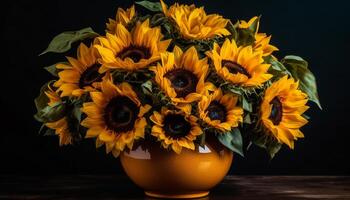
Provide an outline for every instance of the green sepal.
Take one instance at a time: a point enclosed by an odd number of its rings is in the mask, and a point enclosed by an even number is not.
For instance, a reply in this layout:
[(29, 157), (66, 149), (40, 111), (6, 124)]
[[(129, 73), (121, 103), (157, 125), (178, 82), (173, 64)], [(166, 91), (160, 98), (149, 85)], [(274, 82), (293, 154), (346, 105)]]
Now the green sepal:
[(308, 95), (309, 99), (317, 104), (320, 109), (322, 109), (321, 103), (320, 103), (317, 89), (316, 80), (315, 76), (313, 74), (308, 68), (308, 63), (302, 58), (297, 56), (289, 55), (282, 59), (281, 62), (288, 70), (293, 77), (294, 78), (299, 81), (299, 85), (300, 89)]
[(243, 123), (248, 124), (252, 124), (252, 120), (249, 113), (248, 113), (244, 116), (243, 121)]
[(229, 37), (235, 40), (237, 44), (237, 46), (244, 46), (253, 45), (255, 41), (255, 31), (257, 27), (257, 24), (254, 23), (251, 27), (252, 28), (243, 29), (239, 28), (239, 21), (238, 21), (234, 24), (231, 23), (233, 22), (228, 23), (227, 29), (228, 29), (231, 34)]
[(49, 90), (48, 89), (48, 86), (54, 82), (54, 80), (52, 80), (42, 86), (40, 90), (39, 96), (34, 99), (34, 101), (37, 111), (39, 111), (43, 109), (45, 107), (46, 107), (49, 101), (48, 97), (46, 96), (45, 91)]
[(253, 108), (252, 103), (249, 102), (246, 97), (242, 95), (240, 99), (241, 99), (242, 108), (247, 111), (250, 112), (254, 111), (253, 110)]
[(257, 19), (248, 27), (248, 31), (249, 30), (254, 33), (257, 33), (258, 32), (259, 24), (261, 16), (257, 17)]
[(60, 63), (56, 63), (46, 67), (43, 68), (50, 73), (52, 75), (56, 77), (58, 77), (58, 73), (59, 71), (56, 66), (59, 64), (65, 64), (69, 65), (68, 64), (67, 62), (58, 62)]
[(160, 3), (158, 2), (152, 2), (145, 0), (143, 1), (134, 2), (137, 4), (144, 7), (145, 8), (153, 12), (162, 12), (162, 7)]
[(203, 134), (202, 134), (198, 136), (196, 141), (199, 145), (200, 147), (205, 148), (206, 136), (204, 131)]
[(93, 38), (98, 36), (100, 35), (93, 31), (91, 27), (89, 27), (76, 31), (70, 31), (64, 32), (54, 37), (47, 48), (47, 49), (42, 52), (39, 56), (45, 54), (49, 52), (60, 53), (66, 52), (66, 51), (70, 50), (72, 44), (78, 41), (81, 41), (88, 38)]
[(235, 128), (230, 131), (231, 132), (221, 133), (217, 133), (217, 137), (218, 139), (221, 143), (222, 144), (229, 149), (234, 152), (237, 153), (243, 157), (244, 157), (243, 148), (243, 141), (242, 136), (239, 129), (237, 128)]
[(56, 135), (55, 130), (49, 128), (48, 127), (43, 135), (44, 136), (55, 136)]
[(147, 81), (142, 84), (141, 85), (142, 90), (144, 94), (151, 96), (153, 95), (152, 90), (153, 92), (152, 86), (152, 82), (153, 81), (149, 80)]
[(66, 105), (62, 102), (58, 102), (51, 106), (47, 106), (44, 108), (40, 110), (34, 115), (35, 119), (39, 121), (44, 123), (57, 121), (63, 117), (64, 117), (66, 110)]

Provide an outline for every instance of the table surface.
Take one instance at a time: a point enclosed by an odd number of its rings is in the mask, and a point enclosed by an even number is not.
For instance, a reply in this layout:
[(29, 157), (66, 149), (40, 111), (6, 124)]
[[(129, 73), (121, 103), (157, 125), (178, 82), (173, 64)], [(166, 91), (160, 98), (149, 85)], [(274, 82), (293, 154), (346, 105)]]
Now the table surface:
[[(123, 199), (130, 200), (145, 199), (149, 200), (152, 199), (144, 196), (142, 190), (134, 185), (128, 178), (123, 176), (93, 175), (76, 175), (36, 176), (0, 175), (0, 199)], [(200, 198), (200, 200), (262, 200), (293, 200), (298, 200), (305, 199), (309, 200), (336, 199), (350, 199), (350, 177), (342, 176), (227, 176), (217, 187), (213, 189), (208, 197)]]

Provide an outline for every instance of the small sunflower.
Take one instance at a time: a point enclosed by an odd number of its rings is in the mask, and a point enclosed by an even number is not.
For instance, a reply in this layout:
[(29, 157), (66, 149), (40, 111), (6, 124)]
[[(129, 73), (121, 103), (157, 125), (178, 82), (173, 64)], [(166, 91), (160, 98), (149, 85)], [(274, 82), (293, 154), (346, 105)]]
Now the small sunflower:
[(114, 34), (117, 32), (116, 27), (117, 29), (117, 24), (121, 24), (124, 26), (126, 26), (133, 18), (136, 14), (134, 5), (131, 6), (131, 7), (126, 10), (122, 9), (123, 8), (118, 8), (115, 19), (113, 19), (109, 18), (109, 22), (107, 24), (106, 22), (107, 32)]
[(162, 64), (158, 63), (157, 67), (151, 67), (150, 69), (155, 72), (155, 81), (172, 101), (175, 105), (180, 104), (187, 104), (198, 100), (202, 97), (201, 92), (204, 88), (206, 84), (204, 82), (208, 72), (208, 67), (207, 58), (199, 59), (197, 51), (193, 46), (183, 53), (180, 47), (175, 46), (173, 52), (161, 54), (161, 63)]
[(144, 136), (145, 128), (147, 124), (146, 119), (142, 116), (150, 109), (150, 105), (141, 105), (137, 95), (129, 84), (124, 82), (119, 85), (114, 85), (111, 75), (105, 75), (101, 84), (101, 92), (98, 91), (94, 92), (89, 92), (93, 102), (84, 103), (82, 110), (87, 116), (87, 118), (83, 120), (82, 125), (88, 128), (86, 135), (87, 138), (96, 137), (96, 145), (99, 146), (105, 143), (107, 153), (111, 152), (116, 158), (120, 152), (124, 150), (126, 146), (131, 150), (135, 139), (143, 138)]
[[(53, 122), (49, 122), (45, 124), (48, 128), (55, 130), (56, 135), (58, 135), (59, 139), (59, 144), (60, 146), (65, 145), (72, 144), (73, 138), (69, 128), (67, 119), (66, 117), (62, 117), (62, 118), (58, 120)], [(49, 100), (48, 104), (49, 106), (53, 106), (56, 104), (61, 102), (61, 98), (49, 85), (48, 90), (49, 91), (45, 91), (45, 93)]]
[(227, 94), (223, 95), (221, 89), (216, 89), (212, 94), (204, 96), (198, 104), (198, 109), (200, 118), (209, 125), (221, 131), (229, 131), (233, 128), (238, 126), (239, 122), (243, 121), (242, 114), (243, 116), (243, 109), (237, 106), (238, 97), (231, 94)]
[(208, 39), (212, 38), (216, 36), (225, 36), (230, 35), (230, 32), (225, 28), (229, 20), (225, 19), (221, 16), (216, 14), (211, 14), (207, 15), (203, 7), (197, 8), (193, 4), (189, 6), (187, 5), (180, 5), (176, 3), (168, 8), (166, 4), (161, 0), (162, 9), (165, 15), (175, 21), (177, 25), (182, 36), (186, 39)]
[(104, 75), (98, 72), (100, 65), (97, 61), (98, 57), (96, 50), (92, 47), (88, 48), (85, 44), (81, 43), (78, 49), (77, 54), (77, 59), (71, 57), (67, 57), (69, 64), (57, 64), (56, 68), (63, 71), (58, 72), (59, 80), (54, 83), (54, 86), (57, 87), (61, 97), (68, 96), (80, 96), (86, 92), (94, 91), (95, 89), (99, 87), (99, 83)]
[(160, 114), (156, 110), (150, 118), (154, 124), (151, 131), (152, 135), (158, 138), (164, 148), (171, 147), (173, 151), (180, 155), (183, 147), (189, 149), (194, 150), (195, 148), (194, 142), (195, 138), (203, 133), (203, 131), (197, 123), (197, 118), (192, 115), (187, 115), (180, 111), (175, 111), (169, 110), (163, 107)]
[(301, 115), (309, 108), (306, 104), (308, 100), (307, 95), (298, 89), (299, 82), (294, 82), (293, 78), (288, 78), (288, 76), (285, 76), (279, 80), (275, 82), (266, 90), (261, 107), (261, 119), (264, 125), (272, 134), (278, 141), (287, 144), (292, 150), (294, 147), (294, 140), (304, 137), (303, 133), (298, 129), (304, 126), (308, 121)]
[(122, 24), (117, 24), (116, 32), (115, 35), (108, 33), (107, 32), (106, 37), (98, 37), (97, 41), (100, 44), (93, 45), (96, 47), (102, 58), (101, 61), (103, 65), (100, 70), (100, 72), (104, 72), (110, 69), (117, 69), (134, 70), (147, 67), (150, 64), (160, 59), (160, 53), (165, 52), (169, 45), (171, 40), (162, 40), (163, 36), (159, 27), (150, 28), (149, 23), (149, 18), (143, 22), (138, 22), (130, 33)]
[[(259, 21), (257, 21), (257, 27), (256, 31), (255, 36), (254, 50), (263, 52), (263, 56), (267, 56), (271, 54), (275, 51), (278, 51), (278, 48), (270, 44), (271, 36), (267, 36), (266, 33), (258, 33), (259, 25)], [(256, 16), (252, 18), (247, 22), (243, 20), (240, 20), (239, 28), (243, 29), (247, 29), (248, 28), (256, 22), (256, 20), (259, 20), (257, 16)]]
[(247, 87), (256, 87), (261, 86), (265, 82), (272, 78), (272, 75), (267, 73), (267, 72), (271, 64), (264, 64), (263, 55), (261, 51), (254, 51), (252, 46), (241, 47), (237, 47), (236, 42), (233, 40), (226, 39), (221, 47), (216, 43), (214, 43), (213, 50), (206, 52), (207, 56), (210, 57), (214, 65), (217, 74), (225, 80), (230, 82), (234, 84), (241, 85)]

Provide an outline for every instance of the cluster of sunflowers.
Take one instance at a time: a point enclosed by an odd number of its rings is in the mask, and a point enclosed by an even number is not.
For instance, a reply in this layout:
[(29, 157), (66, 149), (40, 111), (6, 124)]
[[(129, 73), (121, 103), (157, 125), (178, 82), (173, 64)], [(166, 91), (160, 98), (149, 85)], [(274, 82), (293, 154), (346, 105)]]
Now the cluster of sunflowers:
[(308, 68), (305, 60), (296, 56), (288, 56), (279, 60), (271, 54), (279, 49), (270, 44), (271, 36), (259, 32), (259, 17), (254, 17), (248, 21), (240, 20), (235, 24), (219, 15), (206, 13), (203, 7), (175, 4), (168, 7), (163, 1), (157, 2), (142, 1), (136, 3), (145, 14), (137, 12), (134, 5), (128, 9), (118, 9), (115, 19), (109, 19), (105, 36), (99, 35), (90, 28), (62, 33), (54, 38), (44, 53), (51, 52), (61, 53), (69, 50), (74, 42), (89, 39), (89, 46), (82, 43), (78, 46), (76, 58), (66, 57), (68, 62), (60, 62), (45, 68), (58, 79), (45, 84), (35, 102), (38, 111), (34, 117), (43, 124), (41, 131), (46, 135), (58, 135), (60, 145), (72, 144), (84, 138), (95, 138), (97, 147), (105, 145), (107, 153), (111, 152), (116, 157), (124, 150), (131, 149), (136, 141), (153, 140), (160, 143), (162, 147), (180, 153), (183, 148), (195, 150), (196, 146), (205, 144), (206, 135), (214, 136), (225, 146), (235, 152), (243, 155), (245, 147), (255, 144), (266, 149), (272, 158), (284, 143), (294, 149), (294, 141), (305, 136), (299, 129), (308, 122), (304, 112), (309, 108), (306, 104), (309, 99), (320, 105), (318, 98), (315, 78)]

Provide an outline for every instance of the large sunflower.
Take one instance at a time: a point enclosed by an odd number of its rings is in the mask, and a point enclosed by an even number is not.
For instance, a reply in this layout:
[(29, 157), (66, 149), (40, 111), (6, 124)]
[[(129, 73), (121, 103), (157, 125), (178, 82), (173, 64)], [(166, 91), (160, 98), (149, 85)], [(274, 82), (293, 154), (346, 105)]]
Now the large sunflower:
[(213, 93), (208, 95), (204, 96), (198, 104), (198, 108), (199, 114), (201, 119), (209, 125), (223, 132), (225, 131), (229, 131), (233, 128), (238, 126), (239, 122), (243, 121), (242, 115), (244, 110), (236, 105), (238, 100), (237, 96), (231, 94), (227, 94), (223, 95), (221, 89), (216, 89)]
[(113, 19), (109, 18), (109, 22), (107, 24), (106, 22), (107, 32), (114, 34), (117, 32), (116, 27), (117, 29), (117, 24), (119, 24), (119, 23), (125, 26), (131, 21), (136, 14), (134, 5), (131, 6), (131, 7), (126, 10), (122, 9), (123, 8), (118, 8), (115, 19)]
[(57, 87), (61, 97), (73, 95), (74, 96), (80, 96), (86, 92), (93, 91), (98, 87), (103, 75), (98, 72), (101, 64), (97, 63), (98, 55), (96, 51), (93, 47), (88, 48), (85, 44), (81, 43), (78, 49), (77, 54), (77, 59), (71, 57), (67, 57), (69, 64), (57, 64), (56, 68), (63, 71), (58, 72), (59, 80), (54, 83), (54, 86)]
[(122, 24), (117, 24), (116, 32), (115, 35), (108, 33), (107, 32), (106, 37), (98, 37), (99, 44), (96, 44), (95, 46), (99, 52), (102, 58), (101, 61), (103, 65), (100, 72), (104, 72), (109, 68), (113, 69), (117, 69), (134, 70), (147, 67), (150, 64), (160, 59), (160, 53), (165, 52), (169, 45), (171, 40), (165, 40), (161, 41), (163, 36), (159, 27), (150, 28), (149, 23), (149, 18), (143, 22), (138, 22), (130, 33)]
[(164, 148), (171, 147), (174, 152), (180, 154), (183, 147), (189, 149), (194, 150), (195, 148), (194, 142), (195, 138), (203, 133), (203, 132), (197, 123), (197, 118), (191, 115), (187, 115), (179, 110), (179, 112), (175, 111), (167, 110), (164, 106), (161, 110), (161, 114), (155, 111), (150, 118), (154, 124), (151, 131), (152, 135), (158, 138)]
[(304, 126), (308, 121), (301, 115), (309, 108), (306, 104), (308, 100), (307, 95), (298, 89), (299, 82), (294, 82), (293, 78), (288, 79), (288, 76), (285, 76), (279, 80), (275, 82), (266, 90), (261, 107), (261, 119), (264, 125), (272, 134), (278, 141), (287, 144), (290, 148), (294, 149), (294, 140), (297, 140), (297, 138), (303, 138), (304, 136), (302, 132), (298, 129)]
[(193, 102), (199, 100), (201, 97), (201, 93), (205, 86), (205, 82), (204, 82), (208, 72), (208, 67), (207, 58), (199, 59), (197, 51), (193, 46), (183, 53), (180, 47), (175, 46), (173, 52), (169, 53), (165, 53), (161, 54), (161, 63), (162, 64), (158, 63), (157, 67), (151, 67), (150, 69), (155, 72), (155, 80), (162, 89), (175, 105), (180, 104), (185, 104)]
[(217, 74), (225, 80), (231, 82), (231, 83), (248, 87), (252, 87), (261, 86), (265, 82), (269, 80), (273, 76), (267, 72), (271, 64), (264, 64), (263, 55), (261, 51), (254, 51), (252, 46), (241, 47), (237, 47), (236, 42), (233, 40), (226, 39), (221, 47), (216, 43), (214, 43), (213, 50), (207, 52), (206, 54), (210, 57), (213, 62)]
[[(53, 122), (49, 122), (45, 124), (48, 128), (55, 130), (55, 134), (58, 135), (59, 139), (59, 145), (65, 145), (72, 144), (73, 138), (69, 128), (67, 119), (66, 117), (62, 117), (62, 118), (58, 120)], [(47, 91), (45, 91), (45, 93), (49, 100), (48, 104), (49, 106), (53, 106), (56, 104), (61, 102), (61, 99), (59, 95), (49, 86)]]
[(101, 84), (101, 92), (98, 91), (94, 92), (89, 92), (93, 102), (84, 103), (82, 110), (87, 116), (87, 118), (83, 120), (82, 125), (88, 128), (86, 135), (86, 138), (97, 137), (96, 144), (99, 146), (105, 143), (107, 153), (111, 152), (116, 157), (119, 155), (120, 151), (123, 151), (126, 145), (131, 150), (135, 139), (143, 138), (146, 124), (147, 124), (146, 120), (143, 116), (150, 108), (149, 104), (142, 106), (136, 94), (128, 83), (123, 83), (119, 85), (114, 85), (110, 75), (105, 75)]
[(203, 7), (197, 8), (193, 4), (189, 6), (187, 5), (180, 5), (176, 3), (169, 7), (168, 9), (166, 4), (161, 0), (162, 9), (165, 15), (175, 21), (177, 25), (182, 36), (187, 39), (208, 39), (212, 38), (216, 36), (223, 36), (230, 35), (230, 32), (225, 28), (229, 20), (225, 19), (221, 16), (216, 14), (211, 14), (207, 15)]
[(247, 22), (243, 20), (240, 20), (239, 28), (244, 29), (246, 29), (253, 25), (257, 20), (257, 27), (255, 35), (254, 50), (261, 51), (263, 52), (263, 56), (267, 56), (278, 50), (278, 48), (270, 44), (271, 36), (267, 36), (266, 33), (258, 33), (259, 25), (259, 18), (256, 16), (252, 18)]

